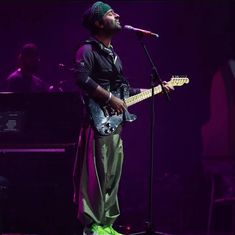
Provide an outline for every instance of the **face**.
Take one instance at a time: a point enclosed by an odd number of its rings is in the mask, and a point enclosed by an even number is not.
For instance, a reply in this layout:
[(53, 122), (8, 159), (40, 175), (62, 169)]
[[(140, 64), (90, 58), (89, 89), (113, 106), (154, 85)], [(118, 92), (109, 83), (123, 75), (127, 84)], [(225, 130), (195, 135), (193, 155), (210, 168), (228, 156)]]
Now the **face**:
[(38, 69), (40, 60), (39, 56), (28, 56), (30, 57), (23, 58), (22, 61), (22, 66), (26, 69), (32, 72), (36, 72)]
[(122, 27), (119, 20), (120, 18), (120, 16), (111, 9), (112, 10), (110, 10), (104, 15), (103, 20), (103, 29), (106, 33), (110, 33), (110, 34), (120, 31)]

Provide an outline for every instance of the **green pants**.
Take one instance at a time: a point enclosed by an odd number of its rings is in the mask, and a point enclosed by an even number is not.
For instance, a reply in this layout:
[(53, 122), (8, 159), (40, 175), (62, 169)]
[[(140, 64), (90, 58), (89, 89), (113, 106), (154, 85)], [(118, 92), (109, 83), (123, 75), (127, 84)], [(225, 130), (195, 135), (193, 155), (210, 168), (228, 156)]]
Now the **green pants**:
[[(118, 197), (117, 197), (123, 162), (123, 151), (122, 140), (120, 136), (120, 130), (109, 136), (96, 136), (90, 126), (81, 131), (78, 147), (77, 156), (75, 163), (74, 179), (75, 193), (75, 201), (78, 205), (78, 218), (84, 225), (92, 223), (96, 223), (106, 225), (113, 224), (116, 218), (119, 216), (120, 212), (118, 202)], [(80, 179), (76, 179), (77, 176)]]

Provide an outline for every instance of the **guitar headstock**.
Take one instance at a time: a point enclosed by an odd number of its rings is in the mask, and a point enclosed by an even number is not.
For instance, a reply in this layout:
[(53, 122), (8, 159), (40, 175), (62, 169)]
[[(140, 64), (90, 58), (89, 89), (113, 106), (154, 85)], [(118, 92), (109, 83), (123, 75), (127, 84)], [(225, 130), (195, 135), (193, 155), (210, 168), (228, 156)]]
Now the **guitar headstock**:
[(185, 76), (173, 76), (169, 82), (171, 85), (176, 86), (181, 86), (185, 84), (188, 84), (189, 82), (189, 78)]

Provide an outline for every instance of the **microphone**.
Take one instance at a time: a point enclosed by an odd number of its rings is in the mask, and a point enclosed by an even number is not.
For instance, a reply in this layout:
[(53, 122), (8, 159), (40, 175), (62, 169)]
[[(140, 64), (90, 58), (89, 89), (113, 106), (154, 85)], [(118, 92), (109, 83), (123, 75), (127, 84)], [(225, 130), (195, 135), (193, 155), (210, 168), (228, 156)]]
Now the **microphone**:
[(150, 31), (138, 28), (133, 27), (129, 25), (124, 25), (124, 29), (131, 30), (131, 31), (135, 31), (136, 33), (145, 36), (143, 35), (150, 36), (157, 38), (159, 37), (159, 35)]

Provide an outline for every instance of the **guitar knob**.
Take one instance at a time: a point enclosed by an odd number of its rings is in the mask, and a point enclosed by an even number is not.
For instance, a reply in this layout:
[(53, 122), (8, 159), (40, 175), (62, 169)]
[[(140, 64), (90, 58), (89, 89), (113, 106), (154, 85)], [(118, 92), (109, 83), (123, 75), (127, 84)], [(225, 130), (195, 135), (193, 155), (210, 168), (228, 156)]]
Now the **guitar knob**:
[(106, 126), (109, 127), (112, 125), (110, 123), (106, 123)]
[(105, 134), (109, 134), (110, 133), (109, 129), (107, 129), (103, 132), (105, 132)]
[(114, 127), (111, 127), (110, 130), (112, 132), (115, 130)]

